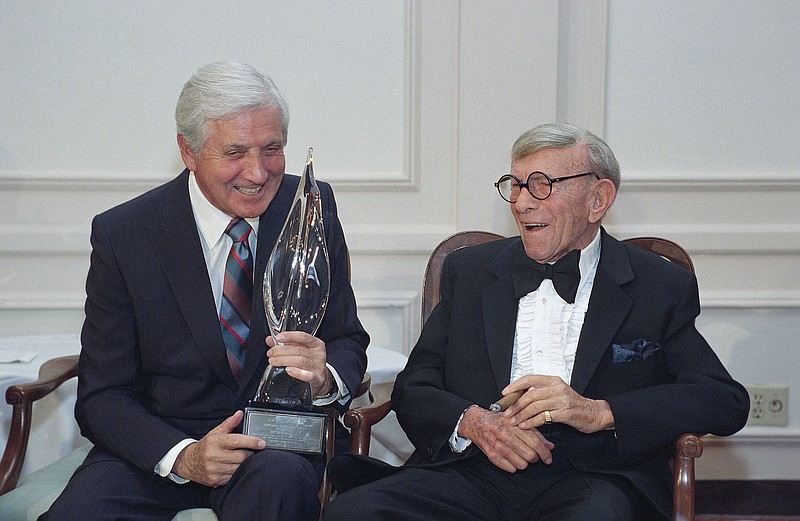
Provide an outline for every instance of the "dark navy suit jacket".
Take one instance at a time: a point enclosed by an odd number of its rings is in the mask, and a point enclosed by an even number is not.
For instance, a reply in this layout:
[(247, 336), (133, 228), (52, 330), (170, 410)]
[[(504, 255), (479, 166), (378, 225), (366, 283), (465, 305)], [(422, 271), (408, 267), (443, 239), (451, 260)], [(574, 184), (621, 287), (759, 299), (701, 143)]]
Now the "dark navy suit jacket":
[[(286, 174), (277, 193), (259, 222), (251, 327), (241, 385), (235, 382), (227, 361), (217, 313), (188, 192), (188, 170), (175, 179), (132, 200), (96, 216), (92, 224), (92, 252), (87, 284), (86, 318), (82, 332), (76, 416), (82, 432), (98, 448), (150, 473), (171, 447), (188, 436), (198, 439), (254, 397), (258, 383), (266, 366), (265, 342), (268, 332), (263, 308), (262, 283), (265, 267), (293, 199), (300, 178)], [(351, 391), (357, 388), (365, 372), (368, 337), (357, 317), (355, 299), (349, 281), (349, 264), (346, 244), (330, 186), (320, 182), (325, 229), (331, 268), (331, 287), (327, 313), (316, 335), (327, 344), (327, 358)]]
[[(732, 434), (745, 424), (749, 405), (747, 391), (731, 377), (693, 323), (700, 310), (696, 276), (655, 255), (618, 241), (602, 231), (600, 259), (576, 355), (570, 386), (587, 398), (607, 400), (614, 414), (616, 429), (586, 435), (564, 425), (558, 427), (558, 443), (575, 468), (587, 471), (609, 472), (625, 476), (667, 518), (671, 513), (672, 476), (666, 455), (681, 432)], [(392, 400), (399, 420), (416, 450), (408, 463), (437, 464), (464, 457), (451, 451), (447, 442), (462, 412), (473, 403), (485, 408), (500, 397), (501, 390), (509, 383), (517, 310), (511, 274), (511, 251), (519, 236), (456, 251), (445, 259), (441, 287), (441, 300), (430, 316), (404, 370), (398, 375)], [(656, 350), (647, 359), (614, 363), (614, 353), (646, 343)]]

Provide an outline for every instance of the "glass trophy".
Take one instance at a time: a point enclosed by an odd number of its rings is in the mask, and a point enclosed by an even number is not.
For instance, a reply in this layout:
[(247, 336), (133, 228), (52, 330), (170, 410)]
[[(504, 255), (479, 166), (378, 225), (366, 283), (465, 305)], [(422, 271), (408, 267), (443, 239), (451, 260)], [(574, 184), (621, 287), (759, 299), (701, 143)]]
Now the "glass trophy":
[[(330, 286), (330, 266), (325, 240), (320, 193), (313, 172), (313, 149), (309, 149), (304, 171), (285, 222), (267, 264), (263, 285), (265, 313), (272, 337), (283, 331), (302, 331), (314, 335), (322, 320), (327, 306)], [(310, 383), (295, 379), (282, 367), (268, 365), (262, 377), (256, 394), (245, 409), (243, 433), (263, 438), (269, 448), (305, 453), (323, 453), (327, 420), (324, 409), (313, 405), (312, 389)]]

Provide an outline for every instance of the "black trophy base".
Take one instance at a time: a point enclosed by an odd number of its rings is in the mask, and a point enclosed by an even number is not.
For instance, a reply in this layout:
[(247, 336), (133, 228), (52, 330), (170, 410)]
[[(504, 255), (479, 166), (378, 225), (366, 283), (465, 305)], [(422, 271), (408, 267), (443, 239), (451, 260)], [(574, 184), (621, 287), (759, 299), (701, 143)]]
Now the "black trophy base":
[(327, 415), (322, 407), (310, 406), (289, 406), (275, 403), (259, 402), (251, 401), (244, 410), (243, 433), (249, 435), (258, 437), (265, 441), (267, 448), (307, 454), (323, 454), (325, 450), (325, 435), (327, 423)]

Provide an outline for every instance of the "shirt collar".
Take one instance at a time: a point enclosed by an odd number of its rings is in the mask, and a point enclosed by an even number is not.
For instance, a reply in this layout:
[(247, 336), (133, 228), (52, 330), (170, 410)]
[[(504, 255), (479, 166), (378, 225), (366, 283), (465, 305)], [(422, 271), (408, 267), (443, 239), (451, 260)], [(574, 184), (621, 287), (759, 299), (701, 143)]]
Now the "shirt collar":
[[(197, 182), (194, 172), (190, 172), (188, 185), (190, 200), (198, 230), (201, 237), (210, 249), (223, 237), (226, 228), (232, 218), (211, 204), (202, 192)], [(253, 234), (258, 234), (258, 229), (259, 217), (245, 219), (253, 229)]]
[(581, 282), (585, 281), (590, 276), (596, 265), (600, 255), (601, 243), (600, 239), (601, 235), (599, 228), (595, 236), (588, 246), (582, 250), (579, 262), (579, 267), (581, 275)]

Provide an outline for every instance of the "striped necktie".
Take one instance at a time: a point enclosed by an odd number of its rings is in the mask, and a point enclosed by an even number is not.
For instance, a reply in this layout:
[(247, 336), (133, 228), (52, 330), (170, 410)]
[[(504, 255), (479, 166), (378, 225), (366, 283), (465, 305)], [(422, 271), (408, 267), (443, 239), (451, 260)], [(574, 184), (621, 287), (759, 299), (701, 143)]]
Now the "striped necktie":
[(246, 353), (246, 347), (250, 324), (253, 281), (252, 256), (248, 240), (249, 234), (252, 230), (250, 226), (244, 219), (234, 217), (224, 232), (231, 237), (233, 241), (226, 263), (225, 268), (223, 287), (223, 296), (220, 308), (220, 322), (223, 338), (227, 352), (227, 357), (236, 382), (240, 380)]

